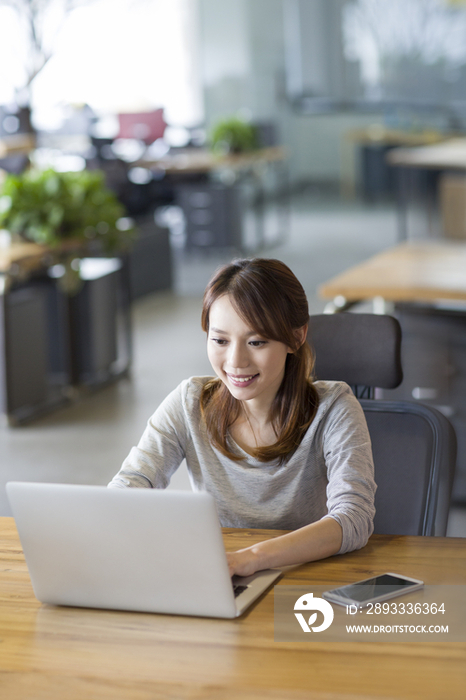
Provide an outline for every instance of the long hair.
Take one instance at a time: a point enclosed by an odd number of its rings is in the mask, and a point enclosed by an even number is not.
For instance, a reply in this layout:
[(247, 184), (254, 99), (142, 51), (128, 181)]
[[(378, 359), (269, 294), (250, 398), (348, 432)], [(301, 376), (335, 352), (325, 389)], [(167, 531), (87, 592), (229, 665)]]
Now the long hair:
[[(309, 315), (307, 299), (303, 287), (292, 272), (283, 262), (273, 259), (256, 258), (237, 260), (220, 268), (214, 275), (208, 284), (204, 294), (201, 322), (203, 330), (209, 332), (209, 316), (212, 305), (219, 297), (228, 294), (233, 305), (243, 320), (263, 338), (282, 342), (294, 351), (287, 355), (283, 380), (271, 406), (269, 417), (277, 438), (273, 445), (255, 448), (254, 455), (258, 460), (266, 462), (276, 459), (283, 463), (294, 453), (315, 416), (318, 406), (318, 394), (312, 382), (314, 359), (311, 349), (306, 341), (300, 345), (296, 332), (308, 323)], [(241, 411), (241, 402), (235, 399), (221, 380), (215, 377), (204, 385), (200, 400), (201, 410), (211, 442), (225, 455), (234, 460), (243, 459), (228, 446), (228, 429), (238, 417)]]

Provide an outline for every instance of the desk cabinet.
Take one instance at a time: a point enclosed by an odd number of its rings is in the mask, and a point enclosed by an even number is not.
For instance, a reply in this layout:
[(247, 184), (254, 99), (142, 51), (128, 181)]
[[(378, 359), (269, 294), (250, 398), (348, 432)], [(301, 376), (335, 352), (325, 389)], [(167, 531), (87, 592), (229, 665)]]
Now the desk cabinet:
[[(66, 299), (67, 311), (66, 325), (63, 330), (68, 330), (69, 358), (69, 382), (74, 385), (95, 385), (107, 381), (111, 378), (119, 359), (120, 353), (118, 333), (120, 311), (125, 308), (125, 299), (120, 298), (123, 288), (124, 269), (119, 259), (89, 259), (82, 260), (81, 273), (83, 280), (83, 287), (77, 294)], [(125, 347), (125, 364), (129, 361), (129, 348)]]
[(132, 300), (157, 291), (171, 289), (173, 284), (173, 264), (169, 232), (168, 228), (158, 226), (154, 220), (154, 214), (136, 218), (137, 237), (132, 246), (130, 251), (125, 259), (125, 263), (128, 267), (130, 296)]
[(29, 280), (20, 284), (14, 283), (1, 297), (0, 350), (1, 354), (0, 393), (1, 410), (11, 424), (22, 423), (78, 397), (86, 387), (96, 387), (114, 380), (128, 372), (131, 361), (131, 330), (127, 270), (118, 259), (85, 259), (82, 266), (83, 288), (74, 296), (69, 296), (60, 290), (57, 278), (48, 275), (46, 269), (36, 273)]
[(361, 187), (363, 196), (367, 201), (372, 202), (394, 198), (396, 191), (396, 179), (394, 170), (387, 162), (387, 155), (393, 146), (384, 144), (374, 143), (367, 143), (360, 146), (360, 153)]
[(48, 304), (49, 286), (36, 283), (14, 289), (5, 298), (3, 307), (4, 317), (2, 325), (3, 368), (2, 397), (2, 412), (9, 414), (27, 414), (34, 406), (46, 403), (48, 396), (49, 372), (48, 349)]
[(206, 181), (199, 182), (179, 185), (177, 189), (177, 201), (183, 212), (185, 219), (185, 248), (189, 250), (200, 249), (231, 248), (242, 249), (242, 235), (241, 192), (239, 186), (226, 186)]

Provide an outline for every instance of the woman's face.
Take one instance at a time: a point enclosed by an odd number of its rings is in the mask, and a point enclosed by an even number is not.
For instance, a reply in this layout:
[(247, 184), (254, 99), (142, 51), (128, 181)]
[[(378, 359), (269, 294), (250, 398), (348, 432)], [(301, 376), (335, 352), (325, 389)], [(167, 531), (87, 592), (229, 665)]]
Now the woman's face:
[(251, 402), (250, 406), (268, 410), (280, 386), (284, 375), (286, 358), (291, 349), (281, 342), (264, 338), (249, 326), (239, 315), (232, 304), (229, 295), (223, 295), (212, 304), (209, 315), (208, 357), (215, 372), (236, 399)]

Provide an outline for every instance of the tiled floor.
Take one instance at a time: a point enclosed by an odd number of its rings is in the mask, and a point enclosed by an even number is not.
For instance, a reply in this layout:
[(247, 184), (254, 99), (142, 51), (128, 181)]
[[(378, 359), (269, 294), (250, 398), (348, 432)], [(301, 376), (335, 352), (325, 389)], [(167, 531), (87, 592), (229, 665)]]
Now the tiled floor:
[[(230, 250), (225, 255), (176, 255), (175, 292), (150, 295), (134, 304), (134, 363), (131, 377), (85, 398), (81, 402), (20, 428), (1, 428), (0, 515), (10, 515), (3, 484), (12, 479), (97, 484), (106, 484), (119, 467), (132, 445), (136, 443), (148, 418), (158, 404), (184, 377), (211, 372), (205, 353), (205, 338), (200, 326), (200, 301), (205, 284), (216, 266), (232, 257)], [(323, 310), (324, 302), (318, 298), (316, 290), (319, 284), (343, 269), (396, 242), (396, 214), (392, 206), (367, 206), (322, 198), (317, 191), (309, 191), (293, 199), (288, 239), (277, 247), (268, 247), (262, 254), (281, 259), (291, 267), (303, 284), (308, 295), (311, 314)], [(455, 509), (450, 520), (449, 535), (466, 536), (466, 510)], [(176, 488), (189, 488), (186, 472), (181, 468), (170, 485)]]

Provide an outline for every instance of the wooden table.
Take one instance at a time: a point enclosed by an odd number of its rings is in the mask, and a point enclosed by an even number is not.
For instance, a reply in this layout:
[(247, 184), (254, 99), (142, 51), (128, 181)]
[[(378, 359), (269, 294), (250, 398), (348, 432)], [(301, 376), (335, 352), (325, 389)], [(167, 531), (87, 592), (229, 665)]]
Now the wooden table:
[(386, 301), (401, 302), (436, 302), (440, 300), (466, 301), (466, 243), (443, 242), (422, 242), (404, 243), (384, 251), (368, 260), (345, 271), (321, 285), (318, 291), (322, 298), (335, 300), (327, 310), (341, 309), (357, 302), (381, 298)]
[(0, 158), (5, 158), (12, 155), (23, 154), (28, 154), (35, 148), (36, 142), (35, 134), (25, 133), (27, 134), (15, 134), (0, 138)]
[[(419, 211), (424, 211), (424, 220), (421, 226), (421, 237), (434, 237), (443, 236), (454, 238), (465, 238), (463, 191), (455, 195), (459, 175), (463, 181), (466, 173), (466, 138), (456, 137), (437, 143), (411, 148), (394, 148), (387, 154), (387, 162), (396, 168), (398, 182), (399, 240), (405, 240), (409, 237), (412, 227), (419, 217)], [(411, 208), (414, 215), (414, 221), (409, 224)], [(452, 200), (454, 210), (452, 214)]]
[(44, 259), (48, 252), (46, 247), (33, 243), (23, 242), (25, 243), (15, 243), (4, 247), (0, 247), (0, 275), (2, 288), (7, 288), (15, 278), (23, 279), (31, 271), (39, 269), (44, 266)]
[[(265, 594), (246, 615), (234, 621), (55, 607), (42, 605), (35, 599), (13, 520), (0, 517), (0, 686), (2, 699), (67, 700), (79, 699), (144, 700), (203, 698), (211, 700), (305, 700), (356, 700), (364, 698), (464, 699), (466, 684), (466, 643), (274, 643), (273, 592)], [(466, 539), (383, 536), (371, 537), (369, 544), (360, 551), (302, 566), (287, 572), (278, 585), (343, 584), (389, 570), (398, 571), (432, 584), (464, 584), (466, 580)], [(273, 531), (230, 530), (223, 531), (227, 549), (234, 549), (280, 534)]]
[(437, 143), (408, 148), (398, 148), (391, 150), (387, 157), (388, 162), (392, 165), (416, 168), (428, 168), (446, 170), (452, 170), (457, 169), (462, 171), (466, 170), (466, 138), (454, 138)]
[(387, 156), (394, 148), (423, 146), (440, 142), (445, 140), (445, 134), (433, 129), (415, 130), (405, 130), (389, 128), (382, 123), (376, 122), (362, 128), (352, 129), (346, 132), (342, 145), (342, 177), (345, 188), (344, 193), (348, 196), (356, 196), (356, 179), (360, 180), (363, 195), (370, 200), (391, 195), (394, 185), (392, 170), (387, 163)]
[[(191, 241), (190, 230), (193, 225), (189, 209), (180, 193), (184, 186), (195, 183), (200, 184), (200, 192), (208, 179), (215, 183), (230, 187), (237, 183), (246, 181), (253, 185), (254, 195), (255, 229), (255, 239), (253, 247), (243, 245), (243, 240), (239, 246), (245, 254), (251, 254), (268, 247), (277, 245), (285, 241), (289, 230), (289, 177), (286, 160), (288, 155), (284, 146), (271, 146), (252, 151), (241, 153), (222, 154), (199, 148), (189, 148), (154, 159), (144, 157), (134, 164), (144, 168), (167, 175), (174, 184), (178, 194), (178, 199), (187, 220), (188, 249)], [(266, 221), (265, 210), (268, 193), (267, 179), (270, 170), (274, 175), (276, 192), (275, 197), (278, 221), (278, 232), (273, 237), (266, 237)], [(198, 228), (202, 231), (209, 229), (215, 216), (213, 208), (209, 210), (208, 205), (202, 205), (201, 209), (206, 207), (206, 211), (200, 214), (207, 214), (207, 220), (202, 216)], [(241, 214), (229, 212), (227, 216), (236, 219)], [(223, 228), (225, 224), (217, 224)]]
[(195, 174), (210, 173), (216, 170), (224, 169), (241, 170), (260, 167), (268, 163), (283, 162), (286, 158), (286, 149), (282, 146), (273, 146), (248, 152), (236, 154), (229, 154), (221, 155), (205, 149), (193, 148), (183, 150), (178, 153), (172, 153), (157, 159), (151, 159), (143, 158), (137, 162), (138, 166), (155, 168), (163, 170), (168, 174)]
[(445, 141), (445, 137), (440, 131), (427, 129), (420, 131), (394, 129), (388, 128), (380, 123), (374, 123), (366, 127), (348, 130), (346, 137), (360, 144), (380, 144), (388, 146), (403, 146), (410, 147), (423, 146)]

